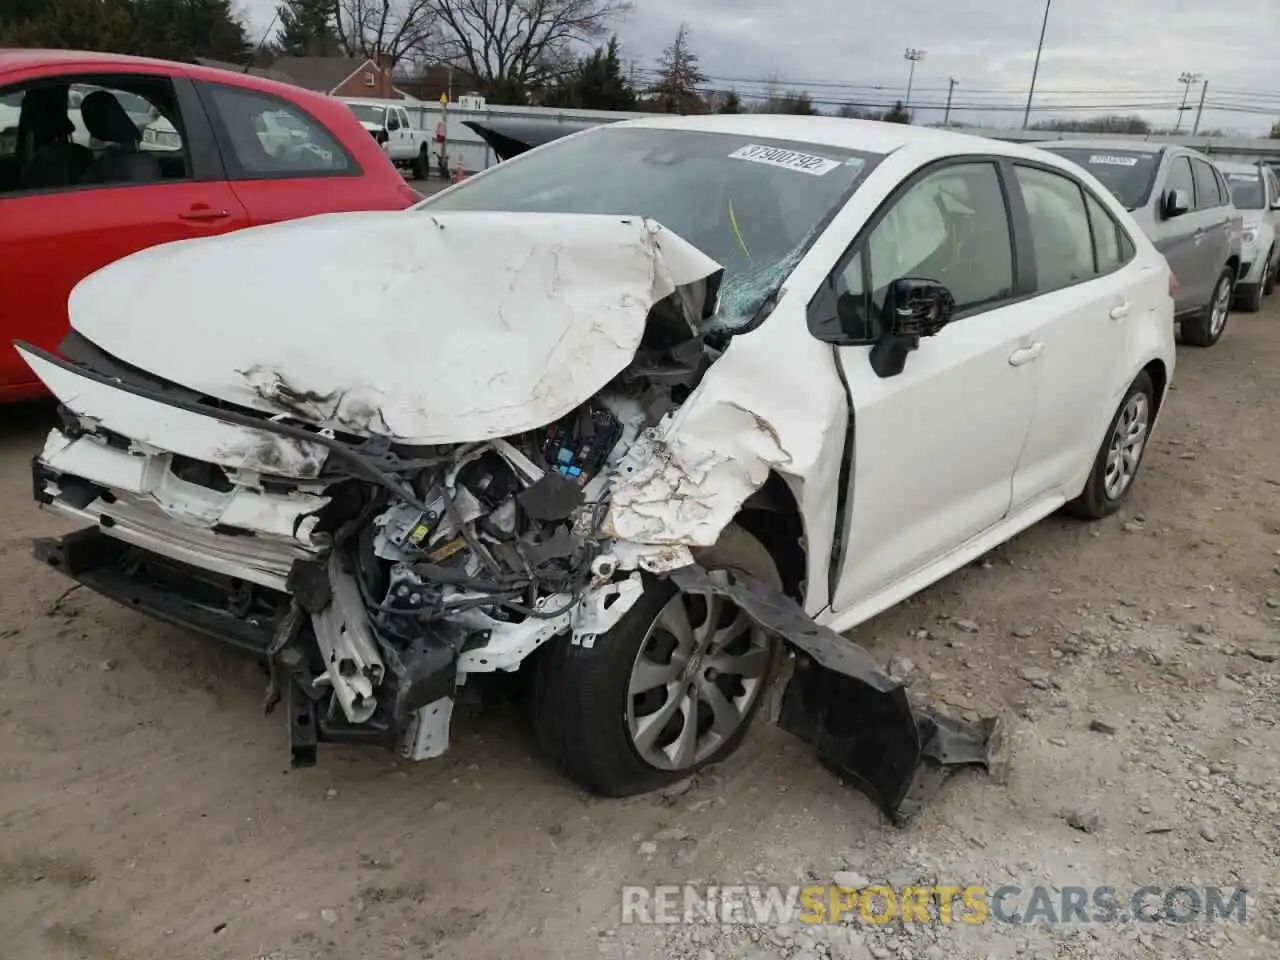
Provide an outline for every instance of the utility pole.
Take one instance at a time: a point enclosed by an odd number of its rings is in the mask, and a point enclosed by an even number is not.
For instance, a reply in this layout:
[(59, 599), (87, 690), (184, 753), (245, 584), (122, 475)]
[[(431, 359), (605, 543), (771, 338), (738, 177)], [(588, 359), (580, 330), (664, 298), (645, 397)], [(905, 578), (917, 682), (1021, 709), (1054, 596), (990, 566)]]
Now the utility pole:
[(1207, 88), (1207, 78), (1202, 81), (1202, 89), (1199, 104), (1197, 109), (1195, 121), (1192, 133), (1196, 135), (1198, 132), (1205, 103)]
[(949, 125), (949, 119), (952, 103), (952, 97), (954, 89), (958, 85), (958, 81), (954, 78), (950, 78), (949, 83), (949, 88), (944, 117), (943, 127)]
[(913, 84), (915, 67), (918, 62), (924, 59), (926, 51), (922, 49), (909, 48), (904, 52), (904, 57), (911, 64), (904, 108), (909, 117), (910, 107), (910, 102)]
[(1052, 0), (1046, 0), (1043, 21), (1037, 48), (1029, 92), (1024, 116), (1023, 129), (1028, 128), (1031, 109), (1046, 32)]
[(1179, 75), (1178, 80), (1184, 87), (1184, 92), (1178, 112), (1177, 122), (1175, 128), (1175, 133), (1180, 131), (1183, 116), (1187, 109), (1187, 102), (1189, 95), (1190, 86), (1201, 81), (1201, 75), (1187, 72), (1184, 72)]

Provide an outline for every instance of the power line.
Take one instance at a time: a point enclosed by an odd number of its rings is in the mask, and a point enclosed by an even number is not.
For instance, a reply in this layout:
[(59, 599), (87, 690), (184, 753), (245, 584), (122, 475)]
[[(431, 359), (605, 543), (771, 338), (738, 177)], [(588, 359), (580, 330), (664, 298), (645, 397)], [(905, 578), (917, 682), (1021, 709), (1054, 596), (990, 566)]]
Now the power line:
[[(715, 75), (706, 77), (707, 85), (723, 92), (719, 84), (730, 84), (741, 97), (761, 99), (784, 94), (806, 93), (815, 105), (849, 106), (888, 110), (899, 100), (896, 85), (823, 80), (808, 81), (775, 77), (740, 77)], [(1118, 89), (1114, 88), (1078, 88), (1038, 89), (1033, 110), (1037, 113), (1132, 110), (1177, 112), (1179, 107), (1171, 89)], [(1258, 115), (1280, 114), (1280, 92), (1219, 88), (1216, 97), (1206, 99), (1205, 110)], [(1006, 112), (1024, 108), (1023, 91), (1015, 88), (973, 88), (965, 90), (963, 101), (952, 104), (952, 110), (970, 112)], [(946, 111), (945, 97), (950, 91), (948, 87), (922, 86), (913, 88), (917, 93), (938, 95), (913, 104), (915, 111)], [(639, 68), (638, 73), (656, 76), (661, 72), (650, 68)]]

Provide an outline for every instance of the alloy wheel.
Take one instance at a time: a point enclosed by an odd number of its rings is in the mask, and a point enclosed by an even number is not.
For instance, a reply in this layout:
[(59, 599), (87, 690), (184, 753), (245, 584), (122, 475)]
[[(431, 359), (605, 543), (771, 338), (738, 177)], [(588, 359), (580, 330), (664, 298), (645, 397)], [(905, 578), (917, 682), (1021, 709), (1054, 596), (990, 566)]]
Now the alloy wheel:
[(1104, 490), (1108, 500), (1117, 501), (1130, 486), (1137, 472), (1148, 434), (1151, 408), (1149, 397), (1143, 393), (1134, 393), (1128, 400), (1116, 422), (1108, 449), (1104, 479)]
[(697, 766), (735, 735), (746, 721), (765, 683), (772, 657), (772, 640), (733, 603), (714, 594), (688, 594), (676, 592), (654, 619), (639, 649), (630, 676), (626, 719), (631, 743), (641, 757), (655, 769), (682, 770)]
[(1211, 307), (1210, 330), (1211, 336), (1216, 339), (1221, 333), (1227, 321), (1232, 293), (1231, 282), (1225, 277), (1220, 281), (1219, 286), (1215, 292), (1213, 303)]

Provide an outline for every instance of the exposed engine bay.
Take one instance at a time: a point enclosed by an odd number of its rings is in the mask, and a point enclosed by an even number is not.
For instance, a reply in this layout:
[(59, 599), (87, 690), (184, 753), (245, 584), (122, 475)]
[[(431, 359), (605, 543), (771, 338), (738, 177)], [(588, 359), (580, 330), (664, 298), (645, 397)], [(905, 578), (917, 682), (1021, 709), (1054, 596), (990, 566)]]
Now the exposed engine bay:
[[(368, 724), (378, 711), (376, 688), (385, 674), (376, 655), (407, 668), (434, 649), (456, 664), (458, 684), (469, 675), (515, 670), (543, 643), (568, 631), (573, 643), (590, 644), (620, 619), (643, 590), (637, 555), (621, 557), (600, 529), (612, 482), (630, 467), (629, 453), (645, 438), (654, 440), (663, 421), (689, 393), (716, 352), (699, 341), (686, 340), (673, 349), (642, 349), (636, 363), (589, 403), (549, 426), (510, 438), (418, 451), (396, 471), (403, 495), (379, 489), (355, 514), (354, 533), (339, 540), (327, 569), (295, 567), (292, 575), (295, 600), (310, 612), (327, 669), (318, 686), (332, 688), (328, 719), (339, 705), (347, 721)], [(400, 751), (408, 758), (424, 759), (444, 752), (447, 730), (428, 727), (408, 714), (428, 706), (417, 696), (395, 702), (388, 728), (407, 728)], [(431, 703), (444, 712), (454, 692), (444, 683)], [(350, 649), (352, 639), (366, 633), (372, 641)], [(342, 607), (340, 623), (329, 611)], [(307, 589), (311, 572), (316, 590)]]
[[(313, 765), (320, 742), (380, 743), (418, 761), (446, 752), (454, 704), (473, 697), (484, 676), (512, 676), (550, 641), (592, 650), (662, 578), (684, 593), (724, 597), (795, 656), (797, 670), (784, 693), (780, 720), (899, 819), (918, 809), (928, 778), (968, 764), (992, 765), (993, 733), (912, 710), (901, 683), (886, 676), (856, 644), (814, 623), (792, 595), (756, 579), (702, 570), (696, 557), (768, 476), (770, 458), (788, 459), (769, 424), (731, 398), (683, 464), (672, 453), (680, 422), (732, 344), (733, 333), (716, 326), (719, 268), (681, 239), (634, 218), (530, 218), (459, 215), (432, 221), (468, 252), (465, 270), (509, 277), (468, 336), (491, 347), (459, 363), (445, 350), (420, 377), (400, 366), (384, 376), (387, 354), (353, 351), (340, 329), (334, 341), (286, 364), (307, 326), (292, 314), (263, 329), (164, 353), (150, 327), (120, 305), (156, 265), (153, 252), (121, 261), (84, 282), (72, 298), (74, 328), (56, 355), (22, 343), (16, 348), (60, 401), (61, 419), (32, 468), (35, 499), (88, 525), (72, 534), (35, 545), (40, 559), (96, 591), (163, 620), (240, 647), (269, 665), (268, 710), (283, 702), (294, 764)], [(255, 269), (274, 292), (281, 285), (256, 250), (272, 238), (271, 229), (170, 249), (177, 260), (213, 249), (247, 279), (227, 296), (253, 296)], [(350, 255), (344, 222), (301, 227), (315, 257)], [(371, 221), (399, 242), (437, 242), (405, 217)], [(386, 265), (385, 250), (366, 278), (372, 290), (397, 281), (419, 261)], [(667, 513), (704, 528), (698, 538), (668, 536)], [(465, 278), (436, 288), (464, 305), (477, 288)], [(94, 304), (93, 322), (76, 322), (77, 299)], [(222, 350), (221, 366), (197, 355)], [(459, 337), (446, 314), (439, 329)]]

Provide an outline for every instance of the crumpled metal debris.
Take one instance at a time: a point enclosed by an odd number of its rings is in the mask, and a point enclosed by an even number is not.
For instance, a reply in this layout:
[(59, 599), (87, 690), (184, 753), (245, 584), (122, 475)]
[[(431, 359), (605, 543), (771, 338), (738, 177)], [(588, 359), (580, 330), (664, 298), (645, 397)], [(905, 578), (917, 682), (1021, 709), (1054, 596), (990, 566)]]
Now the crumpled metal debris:
[(716, 571), (716, 577), (696, 564), (671, 572), (671, 580), (685, 593), (711, 593), (730, 599), (756, 624), (781, 638), (797, 655), (795, 671), (784, 692), (779, 726), (813, 745), (822, 761), (867, 794), (899, 826), (915, 815), (951, 773), (964, 766), (982, 766), (1000, 782), (1004, 774), (1003, 737), (998, 720), (991, 719), (975, 725), (928, 710), (914, 711), (903, 684), (880, 669), (863, 647), (812, 620), (795, 601), (767, 583), (737, 571)]

